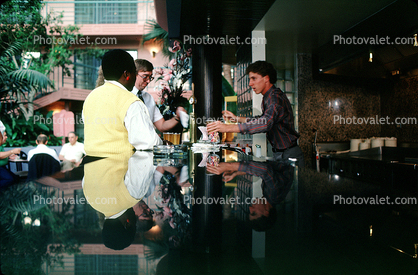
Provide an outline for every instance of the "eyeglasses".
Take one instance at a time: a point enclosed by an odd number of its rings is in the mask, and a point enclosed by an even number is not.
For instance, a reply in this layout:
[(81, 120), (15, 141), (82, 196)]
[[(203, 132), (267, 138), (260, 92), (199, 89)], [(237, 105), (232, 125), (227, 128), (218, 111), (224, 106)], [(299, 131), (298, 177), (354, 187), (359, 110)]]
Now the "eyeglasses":
[(138, 73), (138, 77), (139, 75), (145, 82), (148, 78), (150, 82), (155, 78), (151, 75), (142, 75)]
[(148, 211), (145, 209), (144, 209), (142, 214), (138, 216), (141, 217), (147, 218), (149, 217), (153, 217), (151, 216), (155, 213), (154, 212), (153, 210), (148, 208), (150, 210)]
[(137, 217), (143, 217), (145, 218), (152, 217), (152, 216), (154, 213), (154, 211), (148, 207), (148, 205), (142, 201), (140, 202), (143, 202), (138, 205), (143, 209), (143, 213)]

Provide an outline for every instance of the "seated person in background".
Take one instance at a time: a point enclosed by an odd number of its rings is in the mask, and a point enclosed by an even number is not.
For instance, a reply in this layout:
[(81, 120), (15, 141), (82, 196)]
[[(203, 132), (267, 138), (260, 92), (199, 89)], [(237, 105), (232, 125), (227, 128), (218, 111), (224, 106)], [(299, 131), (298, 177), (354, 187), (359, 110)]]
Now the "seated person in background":
[[(135, 85), (132, 91), (132, 93), (143, 101), (147, 108), (149, 113), (150, 118), (155, 127), (162, 133), (172, 129), (179, 124), (181, 115), (187, 117), (188, 122), (188, 116), (186, 110), (182, 107), (178, 107), (176, 110), (176, 116), (168, 120), (165, 120), (157, 107), (155, 102), (152, 96), (144, 90), (153, 79), (152, 75), (153, 67), (152, 63), (144, 59), (136, 59), (135, 63), (137, 75)], [(179, 113), (183, 111), (183, 114)]]
[(4, 150), (4, 146), (7, 140), (7, 134), (4, 130), (4, 132), (0, 134), (2, 134), (2, 141), (0, 141), (0, 168), (1, 166), (5, 166), (8, 164), (9, 160), (14, 160), (20, 152), (20, 148), (16, 148), (6, 152)]
[(49, 155), (51, 156), (59, 162), (61, 162), (60, 161), (57, 154), (55, 150), (50, 148), (46, 146), (48, 142), (48, 138), (46, 135), (42, 134), (39, 134), (36, 141), (37, 146), (36, 148), (29, 151), (28, 154), (28, 161), (30, 161), (32, 157), (36, 154), (44, 153)]
[[(7, 140), (7, 136), (5, 131), (6, 129), (3, 123), (0, 120), (0, 159), (6, 159), (6, 160), (10, 157), (16, 157), (16, 155), (20, 154), (21, 148), (15, 148), (11, 150), (7, 151), (4, 151), (3, 147), (1, 145)], [(0, 187), (5, 187), (13, 183), (18, 181), (18, 177), (3, 166), (7, 164), (7, 162), (0, 166)]]
[(86, 154), (84, 148), (84, 144), (77, 141), (78, 137), (76, 133), (74, 132), (70, 132), (68, 136), (69, 143), (64, 144), (59, 154), (59, 160), (62, 160), (62, 170), (68, 170), (79, 166), (81, 162), (82, 157)]
[[(105, 157), (123, 152), (128, 152), (134, 149), (152, 149), (154, 145), (158, 145), (163, 143), (155, 131), (149, 116), (148, 111), (144, 103), (130, 92), (134, 86), (136, 78), (136, 70), (134, 60), (126, 51), (117, 49), (107, 52), (104, 56), (102, 62), (102, 68), (104, 77), (106, 81), (104, 85), (100, 86), (92, 91), (87, 97), (84, 103), (83, 108), (85, 143), (85, 149), (88, 155), (94, 156)], [(108, 123), (103, 123), (103, 121), (108, 121)]]

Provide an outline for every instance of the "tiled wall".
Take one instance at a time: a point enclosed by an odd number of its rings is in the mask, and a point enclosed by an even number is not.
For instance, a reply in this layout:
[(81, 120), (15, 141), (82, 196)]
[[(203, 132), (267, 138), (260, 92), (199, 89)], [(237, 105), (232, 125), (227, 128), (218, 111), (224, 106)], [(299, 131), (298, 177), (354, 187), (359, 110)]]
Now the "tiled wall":
[[(381, 112), (383, 117), (389, 116), (393, 123), (397, 117), (399, 122), (401, 122), (401, 125), (392, 124), (386, 125), (382, 125), (382, 136), (395, 137), (397, 138), (398, 142), (418, 142), (418, 77), (409, 77), (411, 78), (399, 79), (394, 79), (390, 88), (381, 93)], [(412, 118), (408, 123), (408, 118)]]
[[(329, 76), (318, 78), (313, 76), (312, 55), (308, 54), (298, 54), (298, 71), (299, 131), (301, 135), (299, 143), (304, 153), (306, 162), (309, 166), (312, 162), (312, 145), (315, 136), (312, 129), (317, 129), (318, 133), (317, 142), (342, 141), (348, 141), (355, 138), (364, 138), (376, 136), (380, 136), (381, 130), (381, 125), (373, 124), (348, 124), (353, 117), (372, 118), (381, 115), (381, 94), (388, 86), (385, 80), (366, 80)], [(341, 117), (346, 119), (347, 124), (340, 124), (337, 119)]]

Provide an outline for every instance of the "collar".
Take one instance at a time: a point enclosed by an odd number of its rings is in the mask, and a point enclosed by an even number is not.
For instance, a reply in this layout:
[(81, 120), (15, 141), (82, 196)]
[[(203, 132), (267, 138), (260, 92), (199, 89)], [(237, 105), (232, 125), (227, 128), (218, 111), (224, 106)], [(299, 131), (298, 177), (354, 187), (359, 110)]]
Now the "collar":
[(109, 217), (105, 217), (105, 219), (116, 219), (123, 215), (127, 210), (128, 209), (125, 209), (118, 213)]
[(110, 81), (106, 80), (105, 79), (105, 83), (110, 83), (115, 85), (127, 91), (128, 91), (122, 84), (117, 81), (111, 80)]
[(277, 90), (277, 89), (274, 84), (263, 96), (264, 97), (266, 97), (275, 90)]
[(139, 92), (142, 96), (142, 91), (140, 91), (134, 86), (133, 90), (132, 88), (132, 92), (136, 97)]

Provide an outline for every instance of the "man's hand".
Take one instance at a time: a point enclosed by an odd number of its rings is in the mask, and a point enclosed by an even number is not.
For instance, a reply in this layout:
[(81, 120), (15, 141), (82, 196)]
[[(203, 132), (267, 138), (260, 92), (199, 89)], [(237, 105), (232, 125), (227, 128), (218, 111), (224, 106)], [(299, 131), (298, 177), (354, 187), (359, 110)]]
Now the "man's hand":
[(224, 124), (219, 121), (217, 121), (207, 124), (207, 131), (208, 133), (217, 132), (224, 132), (225, 130), (224, 128), (225, 124)]
[(11, 153), (17, 155), (19, 155), (21, 152), (21, 148), (15, 148), (11, 150)]
[(236, 171), (227, 171), (223, 173), (223, 181), (226, 182), (232, 181), (237, 175), (239, 173)]
[(214, 174), (219, 175), (223, 173), (225, 171), (223, 166), (219, 162), (219, 166), (206, 166), (207, 173), (208, 172)]
[(224, 110), (223, 112), (222, 110), (223, 118), (225, 121), (238, 122), (238, 119), (236, 115), (235, 115), (231, 112), (227, 110)]
[(231, 162), (233, 163), (226, 162), (222, 162), (217, 165), (219, 166), (208, 166), (206, 167), (208, 172), (219, 175), (225, 172), (225, 171), (229, 171), (234, 172), (232, 171), (237, 171), (239, 167), (239, 162)]
[(180, 112), (185, 112), (187, 115), (187, 112), (183, 107), (179, 106), (179, 108), (178, 106), (176, 110), (176, 114), (179, 118), (180, 116)]
[(227, 133), (238, 133), (239, 131), (239, 126), (236, 124), (224, 124), (219, 121), (218, 121), (211, 123), (207, 124), (207, 129), (208, 133), (216, 132)]
[(9, 156), (9, 160), (13, 160), (16, 159), (17, 155), (13, 154)]

